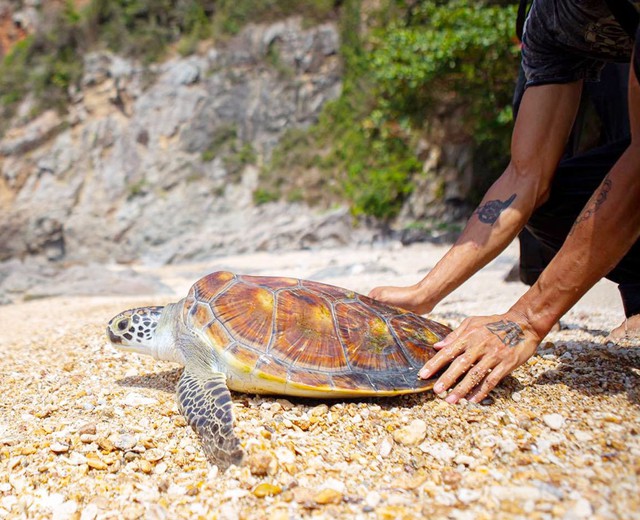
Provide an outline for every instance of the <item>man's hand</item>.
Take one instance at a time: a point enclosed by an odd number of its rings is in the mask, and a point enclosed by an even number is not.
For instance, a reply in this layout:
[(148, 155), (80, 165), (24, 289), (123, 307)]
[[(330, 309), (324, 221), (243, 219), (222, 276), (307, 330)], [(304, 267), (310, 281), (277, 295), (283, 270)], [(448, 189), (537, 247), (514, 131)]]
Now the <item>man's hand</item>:
[(438, 379), (433, 390), (439, 394), (451, 388), (457, 381), (461, 379), (445, 400), (453, 404), (464, 398), (476, 403), (481, 401), (504, 378), (533, 355), (541, 339), (538, 335), (522, 316), (512, 312), (501, 315), (468, 318), (443, 340), (433, 346), (441, 351), (425, 364), (418, 375), (425, 380), (449, 364), (447, 369)]
[(407, 287), (383, 286), (374, 288), (369, 292), (368, 296), (382, 302), (402, 308), (413, 312), (417, 314), (425, 314), (431, 312), (434, 306), (424, 300), (424, 291), (421, 290), (418, 284)]

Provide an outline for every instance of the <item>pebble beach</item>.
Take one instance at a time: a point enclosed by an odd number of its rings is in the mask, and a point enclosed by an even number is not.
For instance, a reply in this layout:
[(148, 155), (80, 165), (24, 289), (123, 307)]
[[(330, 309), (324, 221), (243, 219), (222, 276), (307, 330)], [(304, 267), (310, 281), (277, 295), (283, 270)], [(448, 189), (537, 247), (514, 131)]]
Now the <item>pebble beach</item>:
[[(0, 307), (0, 519), (37, 518), (72, 519), (249, 519), (348, 518), (368, 520), (430, 518), (472, 519), (600, 519), (640, 518), (640, 341), (629, 337), (613, 345), (604, 338), (624, 317), (615, 286), (602, 280), (561, 320), (561, 329), (548, 335), (532, 358), (508, 378), (481, 404), (450, 405), (431, 392), (393, 398), (329, 401), (233, 394), (236, 429), (246, 453), (244, 465), (223, 472), (208, 464), (194, 434), (178, 411), (174, 390), (182, 369), (176, 365), (118, 351), (108, 343), (104, 328), (111, 317), (123, 309), (139, 305), (162, 304), (181, 299), (195, 280), (208, 272), (224, 269), (246, 274), (281, 275), (309, 278), (367, 293), (374, 285), (404, 285), (418, 281), (447, 249), (442, 245), (382, 246), (250, 254), (216, 258), (208, 263), (157, 267), (132, 266), (140, 272), (157, 276), (174, 294), (125, 296), (93, 294), (36, 299)], [(467, 316), (505, 311), (526, 288), (522, 283), (504, 281), (517, 259), (517, 246), (513, 246), (442, 303), (430, 317), (454, 327)]]

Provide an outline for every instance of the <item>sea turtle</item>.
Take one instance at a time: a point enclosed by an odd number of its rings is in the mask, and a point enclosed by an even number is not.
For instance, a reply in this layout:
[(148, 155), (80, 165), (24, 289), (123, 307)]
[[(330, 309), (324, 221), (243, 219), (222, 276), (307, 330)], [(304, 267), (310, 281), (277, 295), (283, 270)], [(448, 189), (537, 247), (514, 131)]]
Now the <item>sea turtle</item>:
[(433, 380), (422, 380), (417, 377), (418, 371), (436, 352), (432, 345), (450, 332), (449, 327), (345, 289), (313, 281), (290, 278), (237, 275), (229, 272), (216, 272), (197, 281), (184, 299), (164, 307), (145, 307), (123, 311), (108, 323), (107, 333), (111, 343), (122, 350), (148, 354), (158, 359), (177, 362), (185, 366), (177, 386), (177, 397), (180, 411), (199, 436), (208, 460), (222, 469), (242, 461), (243, 452), (233, 429), (232, 405), (229, 389), (246, 393), (273, 394), (321, 398), (344, 398), (370, 396), (388, 396), (420, 392), (432, 388)]

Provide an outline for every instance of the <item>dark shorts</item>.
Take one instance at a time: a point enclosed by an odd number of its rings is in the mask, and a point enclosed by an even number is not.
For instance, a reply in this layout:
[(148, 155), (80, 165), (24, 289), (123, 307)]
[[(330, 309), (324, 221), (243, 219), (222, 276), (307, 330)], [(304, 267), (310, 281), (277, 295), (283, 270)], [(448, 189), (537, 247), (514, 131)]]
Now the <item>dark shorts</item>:
[[(522, 49), (522, 63), (525, 74), (527, 86), (557, 83), (567, 83), (583, 79), (588, 80), (598, 80), (600, 72), (606, 62), (630, 62), (634, 42), (616, 20), (604, 0), (534, 0), (525, 24)], [(634, 1), (635, 6), (640, 7), (640, 0)]]

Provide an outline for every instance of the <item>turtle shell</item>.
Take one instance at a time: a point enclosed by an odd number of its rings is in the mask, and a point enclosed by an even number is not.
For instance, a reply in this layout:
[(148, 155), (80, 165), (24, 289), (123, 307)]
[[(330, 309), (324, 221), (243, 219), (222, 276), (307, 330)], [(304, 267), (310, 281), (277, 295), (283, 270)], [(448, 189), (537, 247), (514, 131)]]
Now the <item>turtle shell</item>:
[[(221, 366), (234, 367), (234, 378), (254, 381), (247, 388), (294, 395), (325, 396), (391, 395), (423, 391), (433, 387), (433, 380), (425, 381), (417, 378), (418, 371), (436, 352), (432, 345), (446, 336), (451, 330), (446, 326), (396, 307), (387, 305), (349, 290), (313, 281), (279, 277), (243, 276), (227, 272), (215, 272), (194, 283), (184, 303), (183, 316), (185, 325), (202, 337)], [(264, 381), (264, 389), (256, 382)]]

